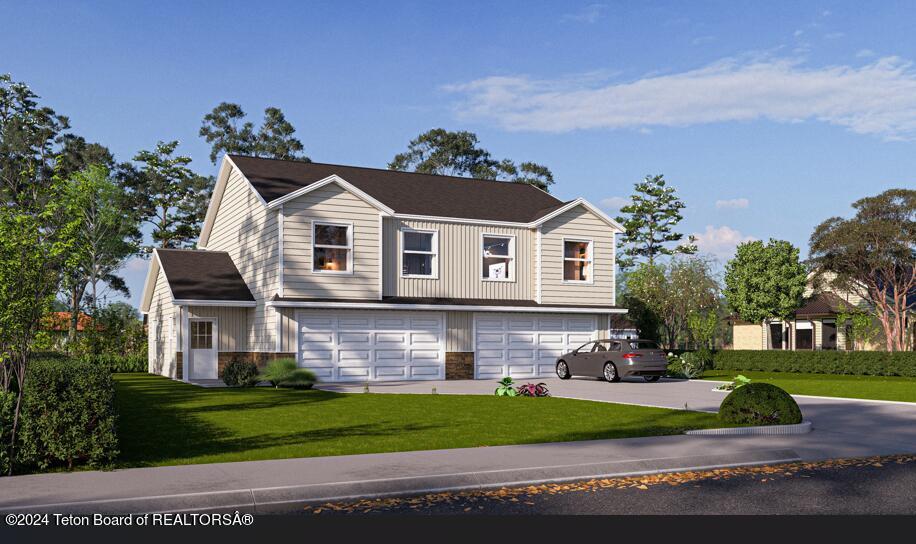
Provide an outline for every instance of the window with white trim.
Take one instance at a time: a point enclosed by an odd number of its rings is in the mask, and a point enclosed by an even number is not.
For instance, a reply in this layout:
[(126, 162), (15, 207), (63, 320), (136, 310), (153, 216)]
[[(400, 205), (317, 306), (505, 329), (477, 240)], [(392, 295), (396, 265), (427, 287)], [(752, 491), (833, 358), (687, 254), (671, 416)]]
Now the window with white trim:
[(352, 225), (346, 224), (314, 221), (312, 231), (313, 272), (335, 274), (352, 274), (352, 260), (353, 246)]
[(589, 240), (564, 240), (564, 265), (563, 280), (569, 282), (593, 282), (592, 272), (593, 264), (593, 241)]
[(482, 276), (483, 280), (500, 281), (515, 281), (515, 238), (511, 236), (486, 235), (482, 235)]
[(438, 277), (438, 232), (409, 229), (405, 228), (400, 230), (402, 251), (401, 260), (401, 277), (409, 277), (434, 278)]

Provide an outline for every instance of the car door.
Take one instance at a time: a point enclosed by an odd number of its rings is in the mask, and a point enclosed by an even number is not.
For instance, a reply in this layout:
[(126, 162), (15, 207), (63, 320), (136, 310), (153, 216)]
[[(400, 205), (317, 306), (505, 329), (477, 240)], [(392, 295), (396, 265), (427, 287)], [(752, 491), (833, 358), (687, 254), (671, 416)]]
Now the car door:
[(588, 365), (591, 351), (594, 346), (595, 342), (590, 342), (581, 346), (568, 357), (567, 365), (568, 365), (570, 373), (574, 375), (587, 375), (589, 372)]
[(587, 359), (587, 373), (591, 376), (599, 377), (603, 375), (603, 368), (608, 356), (608, 348), (606, 343), (596, 341)]

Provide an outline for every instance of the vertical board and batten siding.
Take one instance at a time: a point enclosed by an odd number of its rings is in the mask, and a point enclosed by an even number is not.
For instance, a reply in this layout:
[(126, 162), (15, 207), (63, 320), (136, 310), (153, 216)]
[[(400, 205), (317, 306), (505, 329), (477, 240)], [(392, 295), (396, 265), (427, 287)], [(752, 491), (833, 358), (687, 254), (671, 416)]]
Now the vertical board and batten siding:
[(148, 371), (153, 374), (157, 374), (172, 378), (177, 377), (176, 369), (177, 331), (177, 319), (178, 313), (174, 305), (165, 275), (160, 267), (156, 280), (148, 314)]
[[(379, 299), (379, 247), (380, 239), (378, 210), (334, 183), (283, 203), (283, 259), (284, 263), (283, 292), (284, 297), (299, 297), (349, 299)], [(353, 224), (353, 274), (325, 274), (312, 272), (312, 224), (314, 220)]]
[(446, 313), (446, 352), (474, 352), (473, 324), (473, 312), (451, 311)]
[(252, 293), (257, 303), (255, 308), (238, 309), (246, 314), (247, 333), (245, 343), (247, 351), (260, 352), (274, 351), (276, 346), (276, 312), (266, 310), (265, 302), (277, 293), (279, 285), (279, 253), (277, 212), (264, 206), (237, 169), (233, 168), (229, 175), (227, 185), (215, 219), (207, 245), (207, 250), (228, 252)]
[[(551, 304), (600, 305), (613, 305), (615, 301), (615, 260), (616, 244), (614, 231), (602, 220), (582, 206), (578, 206), (542, 224), (541, 254), (541, 303), (547, 305)], [(593, 283), (571, 283), (563, 281), (564, 239), (593, 240)]]
[(246, 341), (248, 334), (248, 320), (249, 308), (218, 307), (210, 306), (190, 306), (188, 310), (189, 319), (200, 318), (217, 318), (218, 344), (217, 342), (218, 351), (231, 352), (247, 351)]
[[(385, 218), (384, 223), (384, 292), (385, 296), (516, 300), (534, 300), (534, 275), (531, 263), (534, 258), (534, 229), (432, 221), (401, 220), (394, 218)], [(401, 253), (400, 230), (403, 227), (421, 230), (438, 231), (438, 278), (401, 278)], [(514, 269), (516, 277), (513, 281), (487, 281), (482, 279), (482, 234), (511, 235), (515, 237), (515, 260)]]

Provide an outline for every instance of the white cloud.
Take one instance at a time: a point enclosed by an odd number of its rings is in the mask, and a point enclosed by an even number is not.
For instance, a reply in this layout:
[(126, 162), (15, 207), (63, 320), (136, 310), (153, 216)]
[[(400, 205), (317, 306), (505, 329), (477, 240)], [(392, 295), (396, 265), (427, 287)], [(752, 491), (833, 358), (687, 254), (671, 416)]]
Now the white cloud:
[(744, 235), (739, 231), (727, 226), (714, 227), (711, 225), (707, 225), (704, 233), (694, 233), (696, 240), (696, 244), (700, 253), (710, 254), (720, 259), (725, 260), (729, 259), (734, 255), (737, 245), (742, 242), (751, 241), (756, 238)]
[(564, 14), (561, 18), (562, 21), (567, 21), (585, 23), (591, 24), (596, 22), (602, 18), (607, 8), (607, 4), (602, 4), (595, 3), (586, 6), (574, 13), (570, 13)]
[(718, 209), (736, 209), (747, 208), (749, 205), (749, 200), (746, 198), (734, 198), (736, 199), (720, 200), (715, 201), (715, 207)]
[(843, 127), (856, 133), (879, 136), (888, 139), (909, 139), (916, 135), (916, 73), (911, 62), (895, 57), (886, 57), (862, 66), (843, 65), (811, 68), (796, 59), (761, 57), (754, 59), (725, 59), (698, 69), (664, 75), (653, 74), (633, 81), (614, 83), (594, 76), (539, 80), (524, 76), (494, 76), (445, 87), (449, 91), (464, 95), (455, 113), (461, 118), (489, 121), (509, 130), (556, 132), (602, 128), (643, 128), (655, 126), (681, 127), (707, 123), (764, 120), (788, 123), (804, 121), (816, 121)]
[(624, 206), (630, 204), (630, 200), (628, 198), (617, 196), (605, 198), (599, 202), (599, 206), (607, 210), (618, 210)]

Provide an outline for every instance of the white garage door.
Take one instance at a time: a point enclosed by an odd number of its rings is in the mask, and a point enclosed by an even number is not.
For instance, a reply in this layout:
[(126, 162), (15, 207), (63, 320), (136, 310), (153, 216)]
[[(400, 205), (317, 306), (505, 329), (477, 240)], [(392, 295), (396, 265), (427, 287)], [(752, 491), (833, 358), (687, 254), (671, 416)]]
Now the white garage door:
[(597, 320), (595, 316), (533, 315), (505, 314), (476, 314), (474, 318), (476, 378), (498, 378), (506, 376), (517, 378), (546, 377), (555, 375), (555, 361), (560, 354), (597, 338)]
[(444, 354), (445, 322), (443, 314), (431, 312), (340, 312), (315, 310), (298, 312), (300, 365), (314, 371), (319, 379), (327, 381), (423, 380), (444, 379)]

